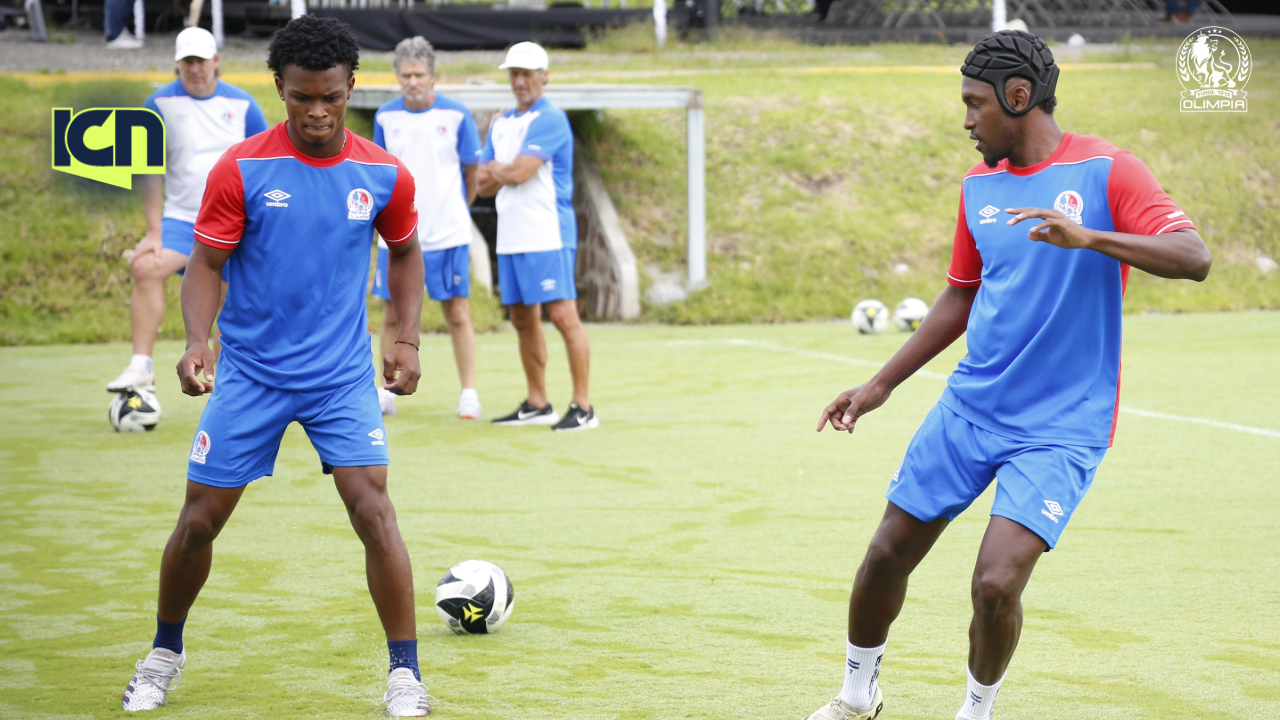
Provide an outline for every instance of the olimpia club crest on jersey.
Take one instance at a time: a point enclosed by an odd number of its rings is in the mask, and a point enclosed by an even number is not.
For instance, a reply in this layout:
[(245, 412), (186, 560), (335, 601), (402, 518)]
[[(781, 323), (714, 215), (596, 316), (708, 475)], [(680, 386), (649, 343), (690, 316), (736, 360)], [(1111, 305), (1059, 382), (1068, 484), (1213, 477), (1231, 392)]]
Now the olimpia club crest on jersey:
[(1054, 209), (1073, 221), (1077, 224), (1083, 224), (1083, 200), (1080, 194), (1075, 191), (1068, 190), (1059, 194), (1055, 200), (1054, 205)]
[(1184, 89), (1180, 101), (1180, 111), (1185, 112), (1246, 112), (1248, 108), (1245, 87), (1249, 79), (1252, 68), (1251, 54), (1243, 39), (1233, 31), (1222, 27), (1210, 26), (1196, 31), (1186, 38), (1179, 49), (1176, 64), (1177, 74)]
[(367, 190), (363, 188), (356, 188), (349, 193), (347, 200), (347, 204), (349, 212), (348, 218), (354, 220), (366, 221), (370, 219), (373, 206), (373, 201), (372, 194)]

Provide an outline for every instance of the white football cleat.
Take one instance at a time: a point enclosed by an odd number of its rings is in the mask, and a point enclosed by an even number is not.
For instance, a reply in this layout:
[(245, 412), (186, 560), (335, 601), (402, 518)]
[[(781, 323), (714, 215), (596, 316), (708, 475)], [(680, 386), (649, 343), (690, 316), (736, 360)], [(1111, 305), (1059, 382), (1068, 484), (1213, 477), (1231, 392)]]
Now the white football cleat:
[(153, 648), (146, 658), (136, 663), (136, 672), (126, 688), (122, 698), (123, 710), (131, 712), (157, 709), (165, 704), (168, 693), (177, 687), (185, 662), (185, 653), (178, 654), (163, 648)]
[(478, 398), (478, 393), (473, 390), (463, 390), (460, 395), (458, 414), (461, 419), (479, 420), (481, 417), (481, 404)]
[(143, 372), (132, 367), (127, 367), (116, 379), (106, 385), (107, 392), (124, 392), (143, 389), (154, 392), (154, 374)]
[(113, 41), (106, 42), (105, 46), (109, 49), (124, 50), (132, 50), (144, 48), (144, 42), (137, 38), (127, 30), (123, 30)]
[(871, 707), (866, 709), (858, 709), (847, 703), (838, 696), (806, 718), (806, 720), (873, 720), (878, 717), (883, 709), (883, 695), (878, 686)]
[(397, 410), (395, 400), (395, 394), (384, 388), (379, 387), (377, 391), (380, 408), (382, 415), (387, 416), (393, 416), (397, 415)]
[(434, 700), (428, 694), (426, 686), (418, 680), (409, 668), (401, 667), (393, 669), (388, 677), (388, 683), (384, 698), (387, 715), (391, 717), (422, 717), (428, 715), (431, 710), (430, 700)]

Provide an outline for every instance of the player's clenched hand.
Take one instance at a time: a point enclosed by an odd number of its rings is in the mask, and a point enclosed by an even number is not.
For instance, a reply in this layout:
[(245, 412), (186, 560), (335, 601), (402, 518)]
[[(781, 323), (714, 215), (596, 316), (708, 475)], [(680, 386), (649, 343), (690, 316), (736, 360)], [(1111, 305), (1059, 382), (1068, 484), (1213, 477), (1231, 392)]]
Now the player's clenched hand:
[(405, 343), (395, 343), (383, 360), (383, 374), (386, 381), (384, 388), (397, 395), (410, 395), (415, 393), (421, 373), (418, 350), (412, 345)]
[(883, 405), (890, 395), (890, 391), (872, 380), (842, 393), (824, 409), (817, 428), (818, 433), (822, 431), (829, 421), (834, 430), (846, 431), (852, 433), (857, 420), (863, 415)]
[(212, 350), (206, 345), (202, 346), (198, 345), (187, 350), (178, 363), (176, 370), (184, 393), (196, 397), (213, 391), (216, 359)]
[(1070, 249), (1088, 248), (1092, 239), (1091, 231), (1056, 210), (1032, 208), (1015, 208), (1004, 211), (1015, 216), (1006, 223), (1012, 226), (1028, 219), (1039, 219), (1043, 221), (1030, 229), (1028, 236), (1032, 241), (1047, 242), (1058, 247)]
[(130, 265), (141, 262), (149, 262), (158, 266), (160, 262), (161, 254), (163, 247), (160, 235), (148, 232), (144, 237), (135, 247), (133, 255), (130, 261)]

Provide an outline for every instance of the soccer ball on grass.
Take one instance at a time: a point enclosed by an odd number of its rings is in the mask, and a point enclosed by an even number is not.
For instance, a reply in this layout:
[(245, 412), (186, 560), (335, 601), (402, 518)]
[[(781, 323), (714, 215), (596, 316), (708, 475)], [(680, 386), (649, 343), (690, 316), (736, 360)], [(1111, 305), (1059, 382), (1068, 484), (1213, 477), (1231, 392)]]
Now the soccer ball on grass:
[(137, 432), (154, 430), (160, 419), (161, 409), (159, 402), (152, 393), (144, 389), (137, 389), (115, 394), (109, 407), (109, 420), (113, 428), (118, 432)]
[(887, 326), (890, 319), (890, 314), (884, 304), (877, 300), (872, 299), (859, 302), (853, 310), (851, 320), (861, 334), (876, 334), (882, 332)]
[(514, 603), (514, 592), (510, 580), (502, 570), (491, 563), (479, 560), (469, 560), (449, 568), (436, 588), (436, 607), (441, 620), (456, 634), (485, 634), (497, 632), (512, 614)]
[(914, 332), (919, 326), (925, 317), (929, 309), (925, 302), (917, 298), (906, 298), (898, 305), (893, 314), (893, 321), (898, 328), (905, 332)]

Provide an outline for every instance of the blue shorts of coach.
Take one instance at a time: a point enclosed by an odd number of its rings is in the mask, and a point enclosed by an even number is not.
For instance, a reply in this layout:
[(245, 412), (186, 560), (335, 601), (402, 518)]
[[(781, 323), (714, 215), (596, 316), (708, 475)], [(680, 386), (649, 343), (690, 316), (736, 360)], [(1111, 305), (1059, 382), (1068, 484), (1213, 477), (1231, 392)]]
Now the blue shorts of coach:
[[(425, 286), (430, 300), (441, 302), (457, 297), (470, 297), (470, 255), (468, 246), (464, 245), (442, 250), (423, 252)], [(378, 247), (377, 260), (373, 286), (371, 294), (384, 300), (391, 300), (387, 279), (389, 252), (387, 248)]]
[(902, 466), (891, 482), (886, 499), (925, 523), (943, 517), (953, 521), (995, 480), (998, 488), (990, 515), (1003, 517), (1018, 523), (1035, 533), (1052, 549), (1089, 488), (1107, 449), (1101, 448), (1017, 441), (998, 435), (972, 424), (940, 403), (931, 410), (908, 446)]
[(299, 391), (280, 390), (257, 383), (242, 372), (224, 354), (219, 361), (215, 388), (200, 420), (189, 460), (188, 479), (201, 484), (228, 488), (241, 487), (258, 478), (271, 475), (286, 426), (296, 421), (302, 425), (324, 466), (346, 467), (388, 465), (385, 429), (370, 365), (370, 374), (351, 384), (334, 388)]
[[(194, 223), (184, 221), (172, 218), (162, 218), (161, 233), (162, 247), (179, 253), (189, 258), (194, 248)], [(224, 263), (221, 276), (224, 283), (227, 279), (227, 267)], [(179, 269), (176, 274), (183, 275), (185, 269)]]
[(576, 249), (566, 249), (551, 251), (498, 255), (499, 281), (502, 305), (532, 305), (577, 297), (575, 279)]

